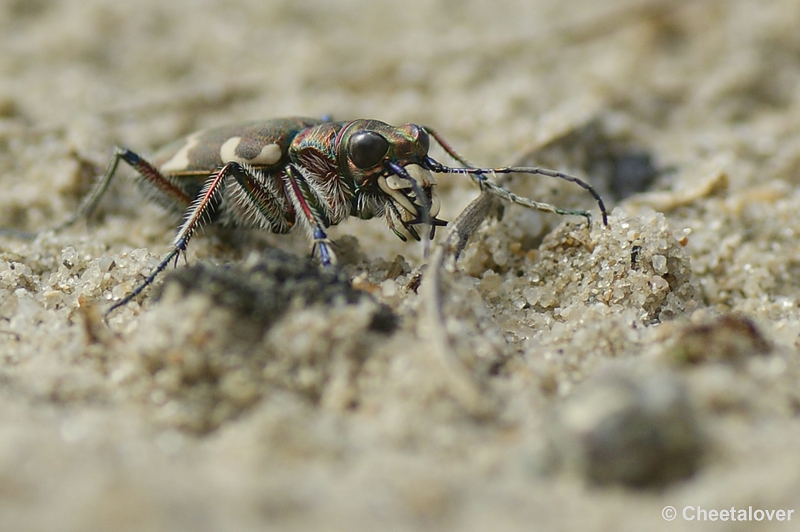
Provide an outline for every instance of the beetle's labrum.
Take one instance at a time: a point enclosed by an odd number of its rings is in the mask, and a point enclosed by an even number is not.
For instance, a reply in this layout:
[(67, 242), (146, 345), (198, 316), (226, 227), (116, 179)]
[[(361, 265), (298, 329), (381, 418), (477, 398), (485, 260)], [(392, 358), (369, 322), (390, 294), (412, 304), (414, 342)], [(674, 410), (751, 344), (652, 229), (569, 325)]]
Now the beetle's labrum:
[[(605, 225), (607, 213), (601, 198), (590, 185), (573, 176), (546, 169), (525, 167), (475, 168), (459, 155), (432, 129), (411, 124), (395, 127), (376, 120), (337, 122), (306, 118), (283, 118), (202, 130), (164, 147), (149, 162), (130, 150), (118, 148), (108, 169), (84, 201), (78, 212), (56, 229), (61, 229), (92, 212), (112, 181), (121, 160), (133, 167), (141, 184), (156, 201), (184, 212), (184, 219), (173, 241), (171, 250), (148, 277), (133, 291), (110, 308), (107, 313), (129, 302), (151, 284), (170, 262), (186, 249), (193, 234), (206, 223), (215, 222), (238, 227), (254, 227), (285, 234), (298, 224), (306, 231), (315, 253), (324, 266), (335, 264), (335, 255), (325, 230), (353, 215), (363, 219), (383, 217), (390, 230), (403, 240), (421, 240), (417, 227), (422, 226), (425, 238), (433, 238), (435, 227), (447, 224), (438, 217), (440, 204), (433, 173), (467, 173), (482, 189), (511, 202), (542, 211), (590, 217), (588, 212), (561, 209), (516, 195), (488, 179), (486, 175), (516, 173), (538, 174), (570, 181), (586, 189), (597, 201)], [(428, 155), (431, 137), (463, 167), (448, 167)]]

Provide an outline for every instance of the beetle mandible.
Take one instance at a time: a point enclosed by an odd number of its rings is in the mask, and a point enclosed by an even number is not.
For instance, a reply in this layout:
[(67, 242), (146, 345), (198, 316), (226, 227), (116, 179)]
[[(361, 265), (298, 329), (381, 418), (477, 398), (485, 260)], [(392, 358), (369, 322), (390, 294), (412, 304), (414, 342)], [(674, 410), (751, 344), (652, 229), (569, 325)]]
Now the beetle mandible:
[[(202, 130), (161, 148), (150, 162), (128, 149), (117, 148), (111, 164), (73, 216), (57, 227), (58, 231), (91, 214), (115, 176), (120, 160), (136, 169), (138, 181), (153, 200), (186, 213), (172, 244), (172, 249), (143, 282), (106, 311), (106, 315), (131, 301), (156, 279), (163, 270), (185, 250), (194, 232), (209, 222), (265, 229), (277, 233), (288, 233), (296, 224), (304, 227), (323, 266), (335, 264), (335, 255), (325, 229), (352, 216), (367, 219), (382, 216), (394, 234), (406, 242), (406, 234), (419, 241), (421, 237), (415, 226), (422, 226), (432, 239), (436, 227), (448, 223), (438, 218), (439, 206), (433, 173), (467, 173), (483, 189), (508, 201), (533, 209), (590, 218), (588, 211), (567, 210), (519, 196), (488, 179), (486, 174), (538, 174), (570, 181), (586, 189), (598, 203), (604, 225), (607, 225), (607, 211), (600, 196), (588, 183), (567, 174), (536, 167), (478, 168), (462, 157), (433, 129), (412, 124), (395, 127), (377, 120), (331, 121), (307, 118), (282, 118)], [(431, 137), (463, 167), (448, 167), (428, 155)]]

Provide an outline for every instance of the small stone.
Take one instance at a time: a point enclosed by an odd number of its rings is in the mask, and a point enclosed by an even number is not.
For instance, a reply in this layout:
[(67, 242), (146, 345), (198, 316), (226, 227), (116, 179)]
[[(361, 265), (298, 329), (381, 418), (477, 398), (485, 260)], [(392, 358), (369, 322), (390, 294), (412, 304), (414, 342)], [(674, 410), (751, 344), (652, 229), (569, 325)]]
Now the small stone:
[(640, 374), (635, 372), (616, 370), (603, 373), (582, 384), (557, 409), (550, 450), (562, 467), (579, 475), (594, 484), (620, 484), (632, 487), (648, 487), (661, 486), (688, 477), (698, 470), (705, 448), (705, 439), (682, 383), (675, 377), (667, 373)]
[(735, 315), (725, 315), (718, 319), (704, 323), (694, 324), (688, 326), (680, 332), (670, 351), (671, 358), (675, 361), (682, 364), (695, 364), (711, 362), (724, 362), (737, 364), (754, 355), (761, 355), (769, 353), (771, 345), (762, 335), (752, 321), (747, 317)]
[(663, 255), (653, 255), (651, 260), (653, 268), (657, 274), (662, 275), (668, 273), (667, 264), (667, 258)]
[(115, 261), (113, 257), (105, 255), (98, 259), (98, 268), (103, 272), (107, 272), (111, 270), (115, 265)]

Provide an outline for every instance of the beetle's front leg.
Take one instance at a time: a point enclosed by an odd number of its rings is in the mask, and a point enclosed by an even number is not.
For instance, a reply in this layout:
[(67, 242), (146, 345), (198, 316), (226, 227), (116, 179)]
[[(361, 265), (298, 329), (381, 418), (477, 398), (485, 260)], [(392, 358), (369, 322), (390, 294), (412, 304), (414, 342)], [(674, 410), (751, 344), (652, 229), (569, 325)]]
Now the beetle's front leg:
[(314, 211), (308, 200), (308, 194), (303, 192), (301, 184), (308, 188), (302, 173), (289, 164), (286, 169), (287, 194), (291, 199), (296, 211), (308, 226), (309, 236), (313, 243), (312, 252), (318, 251), (323, 265), (330, 266), (336, 263), (336, 256), (332, 249), (332, 244), (325, 231), (325, 226), (320, 215)]

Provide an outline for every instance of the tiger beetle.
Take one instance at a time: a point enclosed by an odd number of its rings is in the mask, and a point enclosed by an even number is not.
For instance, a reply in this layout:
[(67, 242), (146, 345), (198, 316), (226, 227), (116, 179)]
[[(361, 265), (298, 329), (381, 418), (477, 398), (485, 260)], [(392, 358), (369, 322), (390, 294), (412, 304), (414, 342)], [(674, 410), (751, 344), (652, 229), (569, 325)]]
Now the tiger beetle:
[[(117, 148), (111, 164), (73, 216), (57, 227), (57, 231), (91, 215), (113, 179), (121, 160), (134, 168), (147, 195), (159, 203), (186, 213), (169, 251), (151, 273), (133, 291), (109, 308), (105, 315), (135, 299), (174, 260), (184, 253), (193, 234), (205, 224), (216, 222), (231, 226), (260, 228), (276, 233), (286, 233), (299, 224), (308, 234), (314, 252), (325, 267), (337, 260), (325, 230), (353, 215), (364, 220), (383, 216), (389, 228), (402, 240), (421, 239), (416, 227), (421, 225), (428, 239), (433, 239), (435, 228), (448, 223), (438, 218), (439, 205), (433, 173), (468, 174), (482, 189), (507, 201), (533, 209), (567, 215), (581, 215), (591, 222), (588, 211), (562, 209), (517, 195), (486, 178), (488, 174), (538, 174), (572, 182), (586, 189), (599, 204), (603, 222), (607, 226), (607, 211), (599, 194), (586, 181), (560, 172), (534, 167), (478, 168), (462, 157), (433, 129), (412, 124), (395, 127), (376, 120), (333, 121), (305, 118), (282, 118), (201, 130), (164, 147), (148, 161), (128, 149)], [(448, 167), (428, 156), (431, 136), (461, 167)]]

